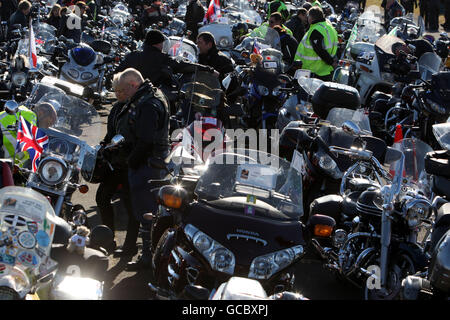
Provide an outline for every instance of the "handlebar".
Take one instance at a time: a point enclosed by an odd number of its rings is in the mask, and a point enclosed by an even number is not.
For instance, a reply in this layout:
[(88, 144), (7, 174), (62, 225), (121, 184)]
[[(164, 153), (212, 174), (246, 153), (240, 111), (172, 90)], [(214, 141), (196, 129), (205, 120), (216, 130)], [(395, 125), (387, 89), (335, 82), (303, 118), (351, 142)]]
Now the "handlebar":
[(373, 153), (371, 152), (372, 151), (353, 148), (349, 149), (336, 146), (329, 146), (329, 151), (333, 153), (348, 156), (351, 158), (355, 159), (368, 161), (372, 159)]

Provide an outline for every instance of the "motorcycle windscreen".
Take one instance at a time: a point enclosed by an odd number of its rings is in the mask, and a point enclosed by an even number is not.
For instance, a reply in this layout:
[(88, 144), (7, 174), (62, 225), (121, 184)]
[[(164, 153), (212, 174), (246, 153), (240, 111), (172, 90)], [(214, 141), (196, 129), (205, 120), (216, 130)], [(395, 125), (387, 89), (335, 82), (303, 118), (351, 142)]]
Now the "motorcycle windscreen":
[(54, 271), (56, 263), (50, 259), (50, 252), (56, 226), (56, 217), (49, 201), (41, 194), (29, 188), (10, 186), (0, 189), (0, 242), (4, 245), (0, 246), (0, 296), (5, 299), (12, 298), (24, 298), (34, 284), (36, 280)]
[(216, 44), (220, 48), (224, 49), (225, 48), (232, 48), (234, 43), (232, 33), (232, 28), (231, 24), (219, 23), (213, 23), (205, 25), (198, 30), (199, 34), (202, 32), (209, 32), (213, 34)]
[(207, 168), (198, 181), (195, 192), (199, 200), (214, 201), (217, 206), (222, 205), (229, 208), (231, 204), (235, 211), (241, 211), (247, 214), (280, 220), (293, 220), (298, 219), (303, 215), (302, 192), (302, 179), (299, 167), (274, 155), (255, 150), (245, 149), (237, 149), (232, 152), (225, 151), (209, 158), (206, 163)]
[(326, 119), (331, 124), (337, 127), (342, 127), (342, 124), (346, 121), (351, 121), (355, 123), (362, 131), (363, 129), (364, 134), (372, 134), (370, 126), (370, 122), (368, 116), (363, 109), (354, 110), (343, 108), (334, 108), (329, 111)]
[[(413, 184), (418, 186), (422, 177), (422, 173), (425, 172), (425, 157), (428, 152), (432, 152), (433, 150), (429, 145), (422, 141), (418, 139), (412, 138), (402, 139), (398, 144), (394, 147), (403, 153), (405, 158), (404, 161), (404, 166), (402, 175), (403, 177), (403, 181), (407, 181), (409, 184)], [(395, 165), (395, 174), (398, 175), (399, 174), (400, 160)]]
[(180, 91), (183, 93), (186, 100), (194, 111), (198, 111), (205, 115), (217, 116), (217, 108), (220, 102), (222, 92), (219, 80), (211, 73), (207, 72), (198, 72), (192, 77), (191, 81), (186, 83), (182, 86)]
[(177, 59), (185, 60), (186, 59), (194, 63), (198, 62), (198, 50), (196, 46), (193, 42), (183, 38), (174, 36), (171, 36), (168, 40), (163, 41), (163, 52), (164, 52)]
[(441, 67), (441, 59), (436, 53), (432, 52), (427, 52), (421, 56), (418, 62), (419, 66), (419, 70), (421, 79), (427, 81), (431, 80), (433, 74), (438, 73)]

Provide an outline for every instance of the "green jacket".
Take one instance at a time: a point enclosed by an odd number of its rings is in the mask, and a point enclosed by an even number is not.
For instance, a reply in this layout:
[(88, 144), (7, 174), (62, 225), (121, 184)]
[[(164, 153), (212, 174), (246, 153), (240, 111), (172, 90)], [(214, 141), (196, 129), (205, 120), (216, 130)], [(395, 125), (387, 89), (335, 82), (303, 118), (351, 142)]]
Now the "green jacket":
[[(0, 112), (0, 125), (2, 130), (3, 136), (3, 149), (5, 157), (13, 159), (15, 150), (17, 143), (16, 139), (17, 137), (17, 132), (13, 130), (8, 130), (8, 125), (15, 125), (20, 116), (23, 116), (26, 120), (34, 125), (37, 125), (37, 118), (35, 113), (24, 106), (20, 106), (17, 115), (17, 120), (15, 115), (11, 115), (5, 112), (7, 111)], [(19, 165), (23, 165), (24, 161), (29, 158), (28, 152), (20, 152), (16, 154), (16, 163), (18, 160)]]
[(336, 30), (333, 27), (328, 21), (323, 21), (311, 25), (308, 31), (299, 44), (294, 60), (297, 61), (302, 61), (302, 69), (306, 69), (320, 76), (325, 76), (329, 74), (333, 71), (333, 67), (321, 59), (314, 50), (310, 42), (311, 33), (315, 30), (319, 31), (322, 35), (324, 39), (324, 49), (332, 56), (336, 55), (337, 50), (338, 38)]

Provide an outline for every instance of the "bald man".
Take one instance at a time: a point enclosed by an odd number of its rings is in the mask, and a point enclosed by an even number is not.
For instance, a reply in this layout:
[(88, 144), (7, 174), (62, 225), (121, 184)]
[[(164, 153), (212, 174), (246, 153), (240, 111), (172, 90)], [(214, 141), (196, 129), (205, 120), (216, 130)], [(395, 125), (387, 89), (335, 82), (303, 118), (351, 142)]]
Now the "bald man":
[(159, 89), (155, 88), (149, 80), (144, 80), (140, 72), (132, 68), (128, 68), (117, 75), (117, 84), (115, 90), (116, 95), (120, 100), (127, 101), (117, 116), (116, 123), (117, 133), (124, 135), (126, 145), (129, 149), (128, 164), (128, 177), (133, 210), (136, 220), (140, 221), (143, 232), (141, 232), (143, 244), (141, 258), (136, 262), (130, 262), (126, 268), (130, 271), (151, 266), (150, 235), (151, 222), (143, 218), (144, 213), (156, 213), (157, 209), (156, 198), (150, 196), (152, 187), (148, 183), (149, 179), (163, 179), (164, 171), (150, 167), (148, 163), (150, 158), (165, 159), (169, 153), (169, 110), (168, 103), (164, 95)]

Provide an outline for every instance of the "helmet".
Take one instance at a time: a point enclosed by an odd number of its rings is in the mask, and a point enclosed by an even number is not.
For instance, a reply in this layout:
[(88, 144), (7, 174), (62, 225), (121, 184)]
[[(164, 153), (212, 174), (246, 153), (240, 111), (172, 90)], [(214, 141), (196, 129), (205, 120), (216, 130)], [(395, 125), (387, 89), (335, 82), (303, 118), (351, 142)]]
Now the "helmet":
[(426, 34), (428, 35), (424, 35), (423, 38), (424, 39), (428, 41), (432, 44), (434, 43), (435, 39), (432, 35)]
[(248, 25), (245, 23), (240, 22), (233, 25), (232, 30), (233, 38), (237, 38), (248, 33)]
[(436, 49), (435, 50), (437, 55), (438, 55), (443, 59), (447, 59), (448, 55), (449, 55), (449, 51), (447, 42), (438, 39), (435, 44)]

